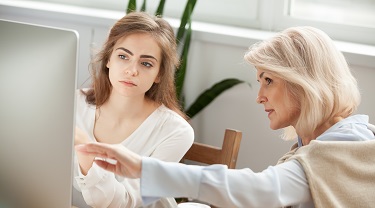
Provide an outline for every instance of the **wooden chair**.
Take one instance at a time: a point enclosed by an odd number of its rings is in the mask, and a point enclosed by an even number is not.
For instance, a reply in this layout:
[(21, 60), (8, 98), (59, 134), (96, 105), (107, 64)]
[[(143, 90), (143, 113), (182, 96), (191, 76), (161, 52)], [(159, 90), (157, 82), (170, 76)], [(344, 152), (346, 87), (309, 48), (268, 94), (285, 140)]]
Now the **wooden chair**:
[[(184, 156), (181, 162), (187, 162), (186, 160), (199, 163), (200, 164), (205, 164), (209, 165), (216, 164), (222, 164), (226, 165), (231, 169), (235, 169), (239, 150), (242, 137), (242, 132), (237, 130), (231, 129), (226, 129), (225, 132), (222, 146), (221, 148), (205, 144), (194, 142), (192, 146)], [(185, 202), (189, 200), (185, 198), (177, 198), (176, 201), (181, 202)], [(210, 208), (215, 208), (212, 204)]]
[(223, 164), (228, 166), (228, 168), (234, 169), (236, 166), (237, 158), (239, 150), (242, 137), (242, 132), (237, 130), (231, 129), (226, 129), (224, 135), (223, 144), (221, 148), (205, 144), (194, 142), (192, 146), (188, 151), (183, 158), (183, 160), (187, 160), (205, 164), (209, 165), (214, 164)]

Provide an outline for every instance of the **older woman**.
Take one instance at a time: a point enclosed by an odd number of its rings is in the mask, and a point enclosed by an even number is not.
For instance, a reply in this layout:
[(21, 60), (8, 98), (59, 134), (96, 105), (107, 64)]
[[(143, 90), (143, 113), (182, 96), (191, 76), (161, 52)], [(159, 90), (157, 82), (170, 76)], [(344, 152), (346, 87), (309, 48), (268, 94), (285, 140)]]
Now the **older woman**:
[(90, 144), (76, 148), (84, 153), (118, 160), (115, 164), (97, 160), (98, 165), (117, 174), (135, 178), (141, 177), (141, 190), (144, 204), (163, 196), (182, 196), (195, 198), (222, 207), (280, 207), (284, 206), (303, 207), (369, 207), (375, 203), (375, 168), (368, 168), (375, 165), (375, 146), (374, 133), (368, 129), (368, 115), (353, 115), (360, 102), (360, 94), (355, 80), (341, 52), (337, 50), (333, 42), (323, 31), (310, 27), (293, 27), (285, 30), (273, 37), (251, 47), (245, 56), (245, 60), (255, 66), (260, 87), (256, 101), (263, 105), (269, 119), (271, 129), (285, 129), (283, 137), (289, 139), (297, 138), (298, 142), (293, 146), (291, 151), (284, 155), (276, 166), (272, 166), (259, 173), (255, 173), (250, 169), (232, 170), (223, 165), (216, 165), (203, 167), (161, 162), (155, 159), (143, 158), (120, 146)]

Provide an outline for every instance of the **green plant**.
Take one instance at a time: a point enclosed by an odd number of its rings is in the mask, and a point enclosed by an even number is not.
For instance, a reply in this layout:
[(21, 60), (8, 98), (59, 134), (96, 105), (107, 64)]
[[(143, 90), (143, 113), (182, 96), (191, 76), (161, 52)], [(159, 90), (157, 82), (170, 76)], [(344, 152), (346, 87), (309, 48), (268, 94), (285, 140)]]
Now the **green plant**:
[[(191, 119), (211, 103), (211, 102), (223, 92), (232, 87), (236, 85), (244, 82), (244, 81), (234, 78), (225, 79), (216, 83), (210, 88), (201, 93), (193, 103), (188, 107), (185, 106), (185, 97), (183, 93), (183, 89), (185, 82), (185, 77), (187, 66), (187, 62), (191, 38), (192, 30), (192, 21), (191, 17), (197, 0), (188, 0), (181, 18), (180, 25), (176, 35), (176, 39), (178, 47), (181, 52), (180, 57), (181, 63), (178, 69), (176, 69), (175, 80), (177, 97), (185, 112)], [(166, 0), (160, 0), (158, 7), (154, 15), (163, 16), (164, 7)], [(128, 13), (136, 10), (136, 0), (129, 0), (128, 5), (126, 12)], [(140, 11), (146, 11), (146, 6), (147, 0), (143, 0), (143, 3), (141, 7)]]

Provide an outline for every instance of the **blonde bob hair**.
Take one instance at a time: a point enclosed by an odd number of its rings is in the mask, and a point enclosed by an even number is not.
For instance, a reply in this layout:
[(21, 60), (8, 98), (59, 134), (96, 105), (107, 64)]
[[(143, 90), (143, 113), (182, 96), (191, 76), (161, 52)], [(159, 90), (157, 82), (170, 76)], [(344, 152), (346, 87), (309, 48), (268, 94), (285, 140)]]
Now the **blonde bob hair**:
[[(345, 118), (351, 115), (357, 108), (360, 102), (360, 94), (356, 80), (352, 74), (342, 53), (335, 47), (334, 43), (327, 34), (315, 28), (306, 26), (289, 28), (279, 33), (271, 39), (260, 42), (250, 47), (244, 57), (247, 62), (272, 74), (286, 81), (288, 91), (293, 98), (299, 102), (301, 112), (295, 127), (298, 131), (298, 136), (311, 135), (313, 131), (323, 123), (335, 117), (340, 116)], [(296, 130), (291, 126), (284, 128), (283, 139), (289, 140), (296, 138)]]

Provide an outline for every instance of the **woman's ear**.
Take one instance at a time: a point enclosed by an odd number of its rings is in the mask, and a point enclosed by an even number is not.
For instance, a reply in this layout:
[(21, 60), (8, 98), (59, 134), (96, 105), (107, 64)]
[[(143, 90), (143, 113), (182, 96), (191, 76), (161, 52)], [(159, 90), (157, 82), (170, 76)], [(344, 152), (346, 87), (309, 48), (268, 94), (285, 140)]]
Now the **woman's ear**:
[(106, 66), (109, 70), (110, 66), (110, 59), (108, 59), (108, 61), (106, 65)]

